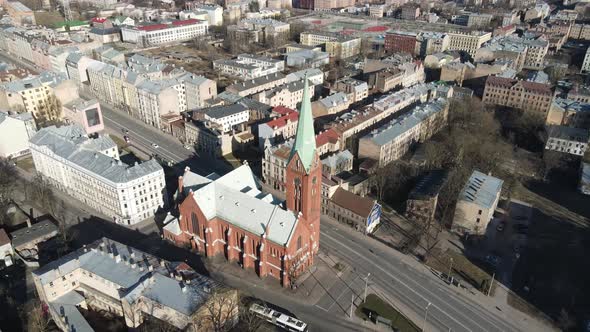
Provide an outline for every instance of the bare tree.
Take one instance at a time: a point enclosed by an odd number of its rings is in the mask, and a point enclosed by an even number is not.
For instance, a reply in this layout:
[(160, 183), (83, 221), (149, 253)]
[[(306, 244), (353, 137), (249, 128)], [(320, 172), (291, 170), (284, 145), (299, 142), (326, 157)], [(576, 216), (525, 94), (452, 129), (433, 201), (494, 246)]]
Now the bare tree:
[(391, 178), (390, 177), (390, 169), (386, 167), (382, 167), (377, 169), (370, 179), (371, 187), (375, 190), (378, 200), (382, 202), (384, 194), (390, 183)]
[(50, 316), (48, 312), (44, 309), (42, 303), (38, 300), (35, 299), (25, 304), (23, 308), (23, 314), (25, 315), (27, 323), (27, 331), (32, 332), (41, 332), (50, 331)]
[(216, 289), (207, 302), (199, 312), (197, 312), (193, 318), (193, 324), (198, 327), (207, 329), (214, 332), (222, 332), (229, 331), (234, 326), (239, 315), (239, 297), (236, 290), (228, 289)]
[(61, 120), (62, 108), (61, 102), (52, 92), (47, 98), (44, 103), (41, 104), (39, 108), (40, 108), (36, 119), (38, 126), (43, 127), (60, 124)]
[(0, 207), (4, 207), (12, 201), (12, 196), (17, 183), (18, 176), (16, 168), (10, 160), (4, 158), (0, 158)]
[(239, 317), (240, 321), (238, 330), (248, 332), (253, 332), (257, 331), (262, 326), (263, 322), (255, 313), (249, 310), (248, 303), (242, 302), (239, 309)]

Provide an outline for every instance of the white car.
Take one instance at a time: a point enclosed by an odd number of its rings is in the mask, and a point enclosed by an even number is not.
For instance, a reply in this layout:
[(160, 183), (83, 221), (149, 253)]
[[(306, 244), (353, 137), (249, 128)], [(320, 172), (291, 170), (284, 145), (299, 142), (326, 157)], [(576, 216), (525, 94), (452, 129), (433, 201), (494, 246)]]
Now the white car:
[(152, 143), (152, 147), (157, 149), (158, 147), (159, 149), (159, 145), (155, 143)]

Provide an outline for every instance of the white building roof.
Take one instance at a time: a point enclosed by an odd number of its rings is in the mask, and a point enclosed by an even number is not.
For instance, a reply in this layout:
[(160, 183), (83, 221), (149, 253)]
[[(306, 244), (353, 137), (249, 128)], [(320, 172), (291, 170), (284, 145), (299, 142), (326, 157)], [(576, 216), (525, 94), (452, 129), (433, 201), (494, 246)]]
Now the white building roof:
[(269, 240), (281, 245), (287, 245), (297, 225), (298, 217), (291, 211), (285, 210), (279, 205), (280, 201), (271, 195), (266, 195), (260, 191), (257, 181), (248, 165), (244, 165), (217, 179), (212, 180), (199, 176), (187, 170), (183, 178), (183, 185), (188, 178), (190, 187), (201, 187), (193, 191), (193, 197), (207, 219), (218, 217), (240, 228), (261, 236), (266, 233)]
[(470, 177), (459, 196), (459, 200), (467, 201), (488, 209), (492, 208), (497, 196), (501, 191), (503, 180), (494, 177), (475, 170)]

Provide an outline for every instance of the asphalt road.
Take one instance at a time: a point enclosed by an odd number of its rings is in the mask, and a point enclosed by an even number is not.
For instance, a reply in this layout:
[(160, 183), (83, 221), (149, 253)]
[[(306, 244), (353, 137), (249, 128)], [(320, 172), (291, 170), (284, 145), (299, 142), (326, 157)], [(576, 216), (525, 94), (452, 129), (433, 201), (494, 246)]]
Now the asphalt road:
[[(398, 303), (413, 311), (417, 317), (423, 317), (427, 306), (431, 303), (428, 312), (428, 324), (441, 331), (512, 331), (525, 330), (521, 327), (506, 321), (491, 312), (496, 308), (484, 308), (478, 303), (455, 293), (465, 291), (447, 285), (430, 273), (419, 270), (410, 264), (405, 263), (393, 249), (385, 248), (372, 239), (363, 237), (360, 233), (356, 236), (338, 229), (322, 221), (321, 236), (321, 245), (324, 250), (329, 250), (330, 254), (338, 257), (355, 268), (360, 277), (371, 273), (370, 284), (375, 285), (382, 289)], [(418, 320), (417, 324), (421, 326), (422, 322)]]
[[(426, 307), (430, 303), (428, 311), (428, 325), (442, 331), (518, 331), (527, 329), (504, 320), (494, 314), (493, 308), (486, 308), (467, 297), (456, 294), (458, 290), (448, 286), (432, 275), (419, 270), (403, 261), (408, 257), (403, 257), (392, 249), (385, 248), (375, 241), (358, 234), (351, 234), (323, 222), (321, 233), (321, 247), (356, 269), (354, 270), (362, 277), (371, 272), (370, 283), (380, 288), (397, 303), (414, 312), (413, 317), (423, 317)], [(102, 104), (104, 122), (110, 132), (122, 137), (124, 128), (128, 130), (132, 144), (148, 154), (155, 153), (174, 162), (190, 165), (192, 170), (202, 174), (207, 174), (213, 171), (224, 174), (228, 167), (218, 160), (208, 157), (196, 155), (193, 151), (186, 150), (180, 142), (170, 136), (144, 124), (121, 111), (113, 110), (106, 105)], [(276, 303), (296, 313), (301, 319), (310, 323), (317, 331), (358, 331), (363, 329), (337, 311), (332, 314), (333, 310), (326, 311), (310, 305), (303, 305), (261, 288), (252, 293), (268, 299), (274, 299)], [(0, 60), (12, 63), (16, 61), (0, 54)], [(153, 148), (152, 143), (158, 144), (160, 148)], [(416, 321), (417, 325), (422, 326), (422, 321)], [(355, 284), (359, 282), (359, 278), (355, 278)], [(346, 293), (341, 300), (346, 301)], [(344, 303), (337, 306), (345, 307)]]

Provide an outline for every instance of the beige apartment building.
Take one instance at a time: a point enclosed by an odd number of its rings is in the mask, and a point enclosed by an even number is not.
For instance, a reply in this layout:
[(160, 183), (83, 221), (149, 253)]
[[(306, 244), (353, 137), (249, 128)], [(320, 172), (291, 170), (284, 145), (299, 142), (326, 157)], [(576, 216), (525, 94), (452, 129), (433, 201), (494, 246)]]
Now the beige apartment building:
[(40, 75), (33, 77), (0, 84), (0, 108), (21, 112), (31, 112), (37, 121), (49, 121), (61, 119), (63, 114), (60, 104), (68, 103), (78, 98), (78, 88), (73, 80), (68, 80), (64, 74), (59, 74), (51, 72), (43, 72)]
[(488, 225), (492, 219), (500, 198), (503, 182), (502, 180), (475, 170), (470, 177), (459, 195), (451, 228), (452, 231), (459, 234), (467, 234), (480, 235), (485, 234)]
[(355, 2), (354, 0), (314, 0), (314, 9), (317, 11), (321, 11), (325, 10), (328, 11), (331, 9), (340, 8), (344, 8), (352, 6), (354, 6)]
[(419, 142), (424, 142), (441, 129), (447, 124), (448, 110), (448, 104), (447, 100), (442, 98), (431, 102), (417, 106), (409, 112), (391, 121), (380, 128), (361, 138), (359, 142), (358, 153), (359, 160), (368, 158), (377, 161), (379, 167), (383, 167), (391, 162), (399, 159), (410, 150), (413, 145)]
[(222, 317), (227, 317), (227, 326), (234, 326), (238, 320), (238, 295), (237, 290), (229, 288), (205, 276), (199, 274), (184, 262), (170, 262), (116, 241), (104, 237), (38, 269), (32, 273), (33, 282), (42, 303), (46, 304), (49, 313), (58, 327), (64, 331), (93, 331), (92, 327), (80, 312), (80, 308), (98, 311), (103, 310), (117, 316), (123, 317), (128, 328), (134, 329), (140, 326), (146, 318), (151, 317), (162, 320), (180, 330), (192, 331), (211, 330), (211, 314), (207, 308), (216, 308)]
[(271, 89), (283, 84), (287, 83), (287, 78), (284, 74), (280, 73), (274, 73), (272, 74), (256, 78), (249, 80), (247, 80), (230, 85), (226, 89), (227, 92), (231, 92), (243, 97), (249, 96), (263, 91)]
[(361, 42), (361, 38), (327, 32), (313, 31), (308, 31), (301, 33), (300, 38), (301, 44), (309, 46), (317, 46), (325, 43), (326, 52), (333, 58), (340, 59), (348, 58), (360, 54)]
[(471, 56), (475, 56), (476, 51), (486, 42), (490, 40), (492, 36), (491, 32), (474, 31), (472, 32), (452, 32), (448, 33), (449, 39), (449, 50), (464, 51), (471, 55)]
[[(282, 106), (292, 109), (297, 109), (297, 104), (302, 101), (305, 83), (303, 79), (299, 81), (289, 82), (271, 89), (258, 93), (252, 96), (252, 99), (271, 106), (273, 107)], [(315, 90), (313, 85), (308, 85), (308, 94), (313, 97), (314, 96)]]
[(486, 82), (482, 100), (484, 103), (521, 109), (535, 113), (545, 118), (547, 115), (553, 99), (553, 94), (550, 85), (495, 76), (489, 76)]

